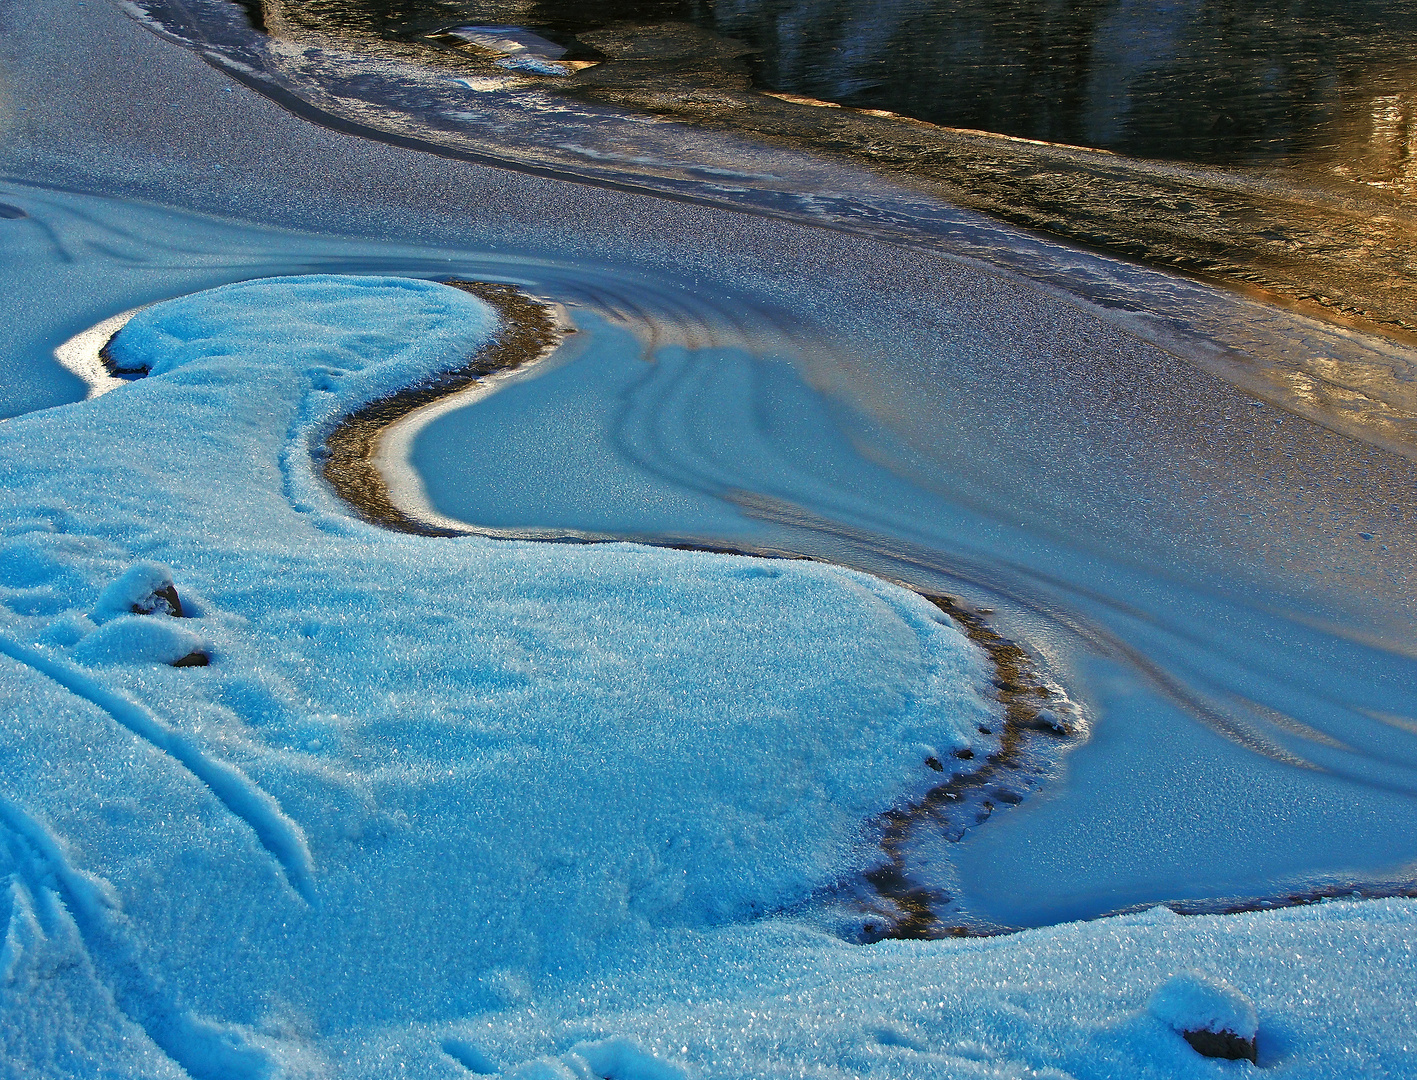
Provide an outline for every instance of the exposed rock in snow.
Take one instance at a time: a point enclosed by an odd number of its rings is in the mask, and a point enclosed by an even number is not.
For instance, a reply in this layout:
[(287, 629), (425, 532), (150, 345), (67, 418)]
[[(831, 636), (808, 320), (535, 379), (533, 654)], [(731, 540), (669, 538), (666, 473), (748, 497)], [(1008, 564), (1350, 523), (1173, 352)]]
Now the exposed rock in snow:
[(1254, 1004), (1240, 991), (1219, 979), (1194, 970), (1174, 975), (1156, 991), (1149, 1004), (1151, 1014), (1182, 1035), (1199, 1054), (1214, 1058), (1257, 1060), (1258, 1017)]
[(169, 568), (159, 563), (142, 561), (132, 566), (101, 593), (92, 614), (93, 622), (102, 623), (122, 615), (133, 614), (146, 615), (157, 614), (183, 618), (184, 612)]

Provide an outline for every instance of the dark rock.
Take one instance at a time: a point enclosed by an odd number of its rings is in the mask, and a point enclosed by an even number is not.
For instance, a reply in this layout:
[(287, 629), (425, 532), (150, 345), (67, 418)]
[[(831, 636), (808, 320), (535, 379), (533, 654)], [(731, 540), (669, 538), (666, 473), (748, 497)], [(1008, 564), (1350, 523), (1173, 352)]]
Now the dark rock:
[(1256, 1040), (1252, 1038), (1245, 1038), (1231, 1031), (1212, 1031), (1203, 1029), (1199, 1030), (1181, 1032), (1182, 1036), (1196, 1052), (1206, 1057), (1233, 1060), (1246, 1060), (1257, 1064), (1257, 1051)]
[(111, 619), (131, 615), (163, 615), (185, 619), (186, 614), (174, 585), (171, 569), (155, 562), (141, 561), (133, 565), (122, 575), (103, 590), (92, 613), (94, 621), (101, 624)]
[(1170, 977), (1152, 996), (1148, 1008), (1152, 1015), (1183, 1037), (1196, 1052), (1206, 1057), (1257, 1062), (1258, 1014), (1253, 1002), (1241, 991), (1216, 977), (1199, 971), (1184, 971)]
[(142, 615), (159, 614), (180, 618), (185, 617), (181, 601), (173, 584), (167, 584), (165, 587), (153, 590), (150, 594), (133, 602), (130, 607), (133, 613)]
[(1071, 725), (1057, 713), (1050, 709), (1045, 708), (1037, 712), (1034, 717), (1025, 724), (1028, 729), (1058, 736), (1066, 737), (1072, 734)]
[(210, 665), (210, 658), (206, 653), (199, 651), (194, 651), (172, 662), (171, 666), (179, 668), (196, 667), (204, 667)]

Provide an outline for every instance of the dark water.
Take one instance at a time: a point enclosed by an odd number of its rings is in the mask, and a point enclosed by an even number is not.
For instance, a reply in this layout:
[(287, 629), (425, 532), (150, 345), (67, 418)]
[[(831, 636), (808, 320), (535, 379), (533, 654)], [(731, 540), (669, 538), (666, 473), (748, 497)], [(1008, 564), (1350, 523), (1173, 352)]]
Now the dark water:
[[(570, 49), (569, 58), (610, 58), (622, 63), (678, 62), (715, 81), (742, 71), (759, 88), (899, 113), (940, 124), (1113, 150), (1135, 156), (1220, 164), (1256, 163), (1343, 152), (1357, 128), (1390, 127), (1399, 166), (1416, 152), (1417, 4), (1407, 0), (1170, 0), (899, 0), (872, 4), (854, 0), (652, 0), (587, 4), (560, 0), (309, 0), (286, 8), (393, 38), (418, 38), (456, 24), (519, 25)], [(743, 42), (742, 55), (709, 39), (651, 33), (667, 24), (686, 24)], [(259, 0), (245, 0), (254, 22), (264, 18)]]
[(1417, 30), (1417, 6), (1407, 1), (1175, 0), (1160, 3), (1118, 0), (926, 0), (918, 3), (864, 4), (825, 0), (742, 0), (718, 5), (714, 20), (723, 31), (740, 34), (764, 50), (758, 73), (761, 82), (856, 106), (885, 109), (942, 124), (1109, 149), (1134, 155), (1224, 163), (1305, 153), (1334, 141), (1334, 128), (1373, 98), (1410, 89)]

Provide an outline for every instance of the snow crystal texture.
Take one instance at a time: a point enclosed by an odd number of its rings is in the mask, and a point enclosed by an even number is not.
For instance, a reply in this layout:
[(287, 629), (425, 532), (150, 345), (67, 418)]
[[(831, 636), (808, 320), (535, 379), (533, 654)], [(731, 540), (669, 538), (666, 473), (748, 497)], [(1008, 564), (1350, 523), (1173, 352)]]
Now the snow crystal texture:
[[(431, 282), (383, 278), (311, 277), (239, 283), (151, 307), (132, 318), (112, 351), (152, 374), (96, 399), (17, 419), (0, 430), (7, 474), (0, 556), (0, 679), (12, 706), (0, 737), (7, 845), (0, 867), (12, 880), (5, 962), (13, 972), (62, 947), (85, 958), (99, 992), (89, 1020), (128, 1048), (111, 1060), (141, 1072), (167, 1060), (194, 1076), (251, 1075), (280, 1065), (338, 1073), (313, 1033), (449, 1022), (522, 1003), (546, 980), (601, 969), (669, 930), (706, 930), (793, 908), (871, 865), (870, 820), (937, 782), (925, 760), (991, 744), (977, 729), (994, 718), (982, 655), (924, 599), (866, 576), (811, 564), (613, 546), (585, 547), (395, 536), (354, 520), (318, 479), (318, 447), (335, 420), (355, 407), (463, 361), (496, 330), (491, 310), (470, 295)], [(52, 1000), (11, 986), (3, 995), (5, 1053), (36, 1061)], [(591, 1039), (570, 1057), (595, 1075), (682, 1075), (629, 1043)], [(130, 612), (173, 580), (192, 618)], [(453, 1041), (439, 1060), (478, 1063), (485, 1051)], [(211, 652), (211, 667), (174, 669), (171, 662), (196, 649)]]

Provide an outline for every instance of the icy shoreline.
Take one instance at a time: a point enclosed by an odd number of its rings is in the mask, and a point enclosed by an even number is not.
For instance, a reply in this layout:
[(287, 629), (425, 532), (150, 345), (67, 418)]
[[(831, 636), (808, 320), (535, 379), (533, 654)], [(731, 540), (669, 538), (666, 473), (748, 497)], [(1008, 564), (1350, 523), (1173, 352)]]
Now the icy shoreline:
[(502, 380), (526, 372), (553, 353), (566, 333), (550, 306), (510, 286), (452, 280), (443, 283), (478, 297), (497, 313), (498, 329), (494, 337), (460, 368), (439, 374), (414, 386), (403, 387), (340, 418), (323, 440), (323, 478), (365, 520), (403, 532), (443, 536), (466, 535), (472, 531), (436, 512), (424, 496), (422, 481), (408, 460), (408, 446), (425, 424), (448, 411), (495, 392)]
[[(1059, 749), (1051, 745), (1040, 758), (1035, 747), (1041, 734), (1049, 743), (1075, 736), (1078, 722), (1073, 703), (1040, 676), (1027, 652), (989, 627), (986, 620), (953, 598), (914, 590), (943, 612), (989, 659), (991, 696), (997, 696), (1002, 715), (979, 733), (998, 737), (998, 749), (978, 761), (970, 748), (943, 762), (931, 755), (926, 763), (942, 780), (907, 808), (894, 808), (881, 819), (881, 862), (864, 875), (877, 895), (861, 898), (864, 940), (958, 936), (994, 932), (975, 925), (948, 924), (907, 853), (922, 833), (956, 836), (988, 820), (997, 806), (1015, 805), (1028, 795)], [(499, 329), (490, 342), (460, 369), (392, 394), (341, 418), (324, 441), (323, 479), (365, 521), (402, 532), (426, 536), (499, 536), (498, 532), (441, 515), (428, 500), (422, 478), (410, 460), (412, 444), (427, 423), (452, 410), (465, 408), (497, 392), (505, 379), (524, 376), (561, 346), (565, 318), (545, 303), (507, 286), (478, 282), (445, 281), (489, 304), (498, 315)], [(718, 554), (779, 558), (793, 556), (761, 550), (640, 540), (651, 545)], [(616, 541), (587, 537), (542, 537), (546, 541)]]
[[(235, 404), (210, 428), (170, 404), (213, 404), (187, 374), (166, 379), (167, 408), (137, 388), (0, 424), (7, 473), (0, 558), (0, 632), (29, 650), (64, 651), (104, 588), (138, 557), (170, 563), (215, 661), (210, 668), (112, 664), (87, 669), (271, 792), (312, 843), (316, 870), (368, 905), (367, 917), (303, 938), (306, 913), (254, 833), (200, 782), (102, 711), (9, 657), (0, 657), (4, 888), (0, 888), (0, 1071), (19, 1076), (468, 1076), (471, 1068), (525, 1076), (714, 1077), (1219, 1077), (1250, 1066), (1202, 1061), (1147, 1005), (1172, 974), (1195, 968), (1233, 984), (1256, 1004), (1261, 1066), (1281, 1077), (1410, 1076), (1414, 1070), (1414, 904), (1341, 902), (1249, 915), (1179, 919), (1161, 911), (981, 940), (851, 946), (794, 916), (607, 936), (590, 957), (561, 955), (551, 912), (626, 899), (608, 868), (627, 865), (593, 828), (569, 835), (498, 786), (522, 739), (514, 708), (487, 724), (438, 724), (439, 714), (551, 681), (580, 690), (578, 718), (617, 700), (647, 738), (658, 734), (631, 692), (640, 684), (623, 660), (675, 643), (577, 634), (597, 618), (676, 598), (658, 575), (673, 554), (605, 546), (593, 576), (577, 550), (480, 557), (481, 541), (381, 536), (341, 513), (268, 516), (286, 430), (253, 457), (222, 445), (270, 422), (272, 379), (233, 378)], [(1126, 474), (1139, 533), (1178, 528), (1157, 506), (1186, 498), (1187, 433), (1196, 433), (1222, 476), (1258, 459), (1281, 472), (1273, 490), (1234, 500), (1208, 472), (1202, 545), (1256, 510), (1272, 522), (1216, 549), (1230, 567), (1283, 563), (1306, 581), (1364, 557), (1281, 513), (1290, 451), (1304, 476), (1327, 474), (1310, 441), (1237, 440), (1228, 396), (1140, 351), (1118, 352), (1102, 324), (933, 259), (911, 259), (808, 231), (474, 169), (308, 129), (102, 6), (0, 3), (12, 99), (29, 106), (7, 134), (8, 194), (32, 216), (2, 223), (21, 254), (8, 271), (16, 349), (11, 414), (83, 395), (48, 358), (53, 346), (114, 311), (243, 277), (318, 270), (550, 279), (574, 261), (583, 275), (545, 291), (590, 296), (616, 273), (639, 289), (704, 277), (711, 297), (740, 275), (781, 306), (823, 317), (820, 295), (872, 303), (860, 280), (889, 281), (901, 304), (948, 314), (951, 350), (937, 349), (887, 319), (857, 321), (916, 349), (922, 372), (962, 371), (980, 403), (1007, 397), (989, 373), (1044, 391), (1036, 401), (1010, 399), (1011, 416), (1047, 413), (1055, 435), (1089, 422), (1089, 462)], [(1139, 845), (1096, 846), (1144, 822), (1149, 840), (1201, 820), (1211, 831), (1186, 838), (1199, 875), (1218, 826), (1263, 860), (1306, 833), (1361, 847), (1360, 820), (1398, 855), (1404, 833), (1350, 785), (1310, 791), (1239, 773), (1253, 799), (1228, 816), (1203, 813), (1227, 791), (1192, 770), (1155, 768), (1129, 778), (1150, 797), (1112, 816), (1046, 818), (1040, 842), (1155, 868)], [(1316, 509), (1394, 543), (1393, 566), (1411, 565), (1399, 531), (1370, 516), (1412, 488), (1381, 456), (1360, 461), (1332, 440), (1354, 497), (1325, 492)], [(1082, 542), (1119, 546), (1083, 482), (1059, 467), (1065, 441), (1017, 465), (1088, 511), (1066, 520)], [(1396, 664), (1373, 677), (1329, 636), (1268, 658), (1329, 655), (1375, 691), (1350, 700), (1411, 717), (1410, 680)], [(583, 755), (584, 723), (541, 751), (594, 811), (617, 759)], [(1141, 424), (1116, 423), (1055, 393), (1064, 378), (1097, 392), (1120, 372), (1140, 381)], [(1105, 670), (1116, 720), (1195, 755), (1184, 722), (1147, 723), (1158, 706)], [(190, 1058), (182, 1070), (148, 1032), (203, 1032), (245, 1059), (242, 1067)], [(747, 644), (832, 622), (841, 593), (820, 593), (818, 605), (789, 604)], [(481, 830), (512, 821), (518, 879), (507, 896), (491, 895), (480, 859), (504, 854)], [(1023, 868), (1004, 884), (1057, 883), (1056, 867), (1027, 842), (980, 858)], [(190, 476), (153, 447), (154, 419), (182, 420), (183, 442), (209, 456)], [(229, 577), (212, 548), (245, 528), (269, 534)], [(1202, 602), (1196, 626), (1228, 649), (1260, 623), (1233, 628)], [(251, 477), (261, 499), (223, 510), (212, 480)], [(1361, 582), (1347, 589), (1369, 612), (1411, 591)], [(452, 826), (404, 791), (444, 794), (467, 815)], [(556, 891), (571, 872), (558, 855), (586, 851), (585, 890)], [(691, 780), (722, 756), (710, 738), (682, 769)], [(1362, 727), (1300, 710), (1299, 718), (1345, 738)], [(1105, 786), (1107, 758), (1085, 775), (1075, 754), (1073, 787)], [(579, 574), (584, 600), (558, 595), (546, 575)], [(1086, 332), (1090, 369), (1070, 367), (1063, 348)], [(450, 598), (471, 587), (483, 601), (476, 625)], [(103, 460), (78, 432), (107, 415)], [(347, 706), (369, 683), (384, 695), (378, 713)], [(1006, 327), (1014, 364), (976, 337)], [(961, 462), (988, 463), (989, 443), (964, 439)], [(801, 281), (804, 262), (838, 268), (827, 283)], [(1312, 814), (1327, 789), (1339, 793), (1335, 815)], [(358, 616), (321, 617), (357, 594)], [(970, 432), (987, 431), (988, 410), (964, 416)], [(639, 803), (683, 796), (669, 781)], [(466, 562), (423, 564), (445, 546)], [(666, 869), (647, 857), (635, 884)], [(204, 219), (143, 201), (225, 215)], [(372, 620), (389, 635), (368, 648)]]
[[(993, 747), (976, 729), (993, 718), (979, 656), (918, 597), (830, 567), (614, 545), (570, 546), (402, 536), (351, 520), (319, 483), (309, 449), (331, 419), (459, 362), (492, 330), (478, 300), (436, 284), (373, 278), (309, 278), (231, 286), (148, 309), (122, 341), (152, 360), (152, 375), (95, 400), (25, 416), (0, 427), (0, 457), (18, 480), (5, 494), (0, 561), (5, 583), (3, 687), (15, 706), (0, 729), (6, 904), (0, 1056), (30, 1075), (374, 1077), (401, 1066), (432, 1077), (497, 1072), (513, 1077), (1006, 1076), (1216, 1075), (1146, 1004), (1169, 975), (1198, 967), (1241, 989), (1258, 1007), (1260, 1063), (1285, 1076), (1401, 1075), (1411, 1045), (1414, 902), (1333, 903), (1271, 914), (1183, 919), (1163, 910), (993, 939), (851, 946), (828, 932), (842, 912), (806, 904), (867, 864), (858, 822), (933, 783), (925, 757)], [(100, 616), (95, 598), (137, 558), (169, 564), (212, 666), (175, 670), (123, 628), (166, 616)], [(1314, 1001), (1383, 1002), (1363, 1014)], [(1343, 962), (1307, 963), (1317, 949)]]

